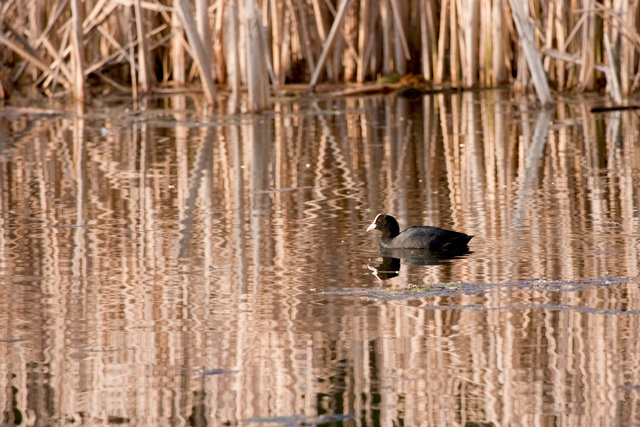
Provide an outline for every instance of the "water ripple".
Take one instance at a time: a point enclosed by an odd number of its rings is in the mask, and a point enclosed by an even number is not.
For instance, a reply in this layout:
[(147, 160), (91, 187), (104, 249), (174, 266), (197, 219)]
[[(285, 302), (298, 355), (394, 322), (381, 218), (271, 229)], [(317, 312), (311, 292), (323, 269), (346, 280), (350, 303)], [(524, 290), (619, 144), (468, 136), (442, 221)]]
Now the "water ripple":
[(619, 278), (587, 279), (572, 281), (546, 281), (533, 279), (503, 284), (454, 282), (450, 283), (436, 283), (428, 285), (410, 285), (406, 287), (397, 289), (385, 288), (361, 289), (345, 289), (320, 292), (324, 295), (358, 296), (373, 300), (400, 300), (410, 298), (421, 298), (438, 296), (471, 295), (479, 295), (498, 290), (516, 290), (534, 291), (577, 292), (596, 287), (607, 287), (623, 285), (638, 280), (638, 277), (619, 277)]

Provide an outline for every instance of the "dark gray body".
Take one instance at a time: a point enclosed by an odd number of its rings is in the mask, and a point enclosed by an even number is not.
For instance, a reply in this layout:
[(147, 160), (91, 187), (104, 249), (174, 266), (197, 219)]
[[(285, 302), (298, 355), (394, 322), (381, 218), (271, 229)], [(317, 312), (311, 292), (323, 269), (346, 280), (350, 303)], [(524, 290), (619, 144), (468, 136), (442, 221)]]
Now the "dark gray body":
[(423, 249), (433, 252), (449, 254), (456, 253), (463, 253), (468, 251), (468, 243), (473, 236), (458, 232), (430, 226), (412, 226), (401, 232), (400, 233), (397, 221), (391, 215), (378, 214), (371, 225), (366, 229), (369, 231), (376, 229), (382, 232), (380, 244), (381, 249)]
[(396, 249), (427, 249), (433, 251), (447, 251), (466, 248), (472, 237), (463, 233), (430, 226), (413, 226), (404, 230), (394, 237), (382, 235), (380, 246), (383, 248)]

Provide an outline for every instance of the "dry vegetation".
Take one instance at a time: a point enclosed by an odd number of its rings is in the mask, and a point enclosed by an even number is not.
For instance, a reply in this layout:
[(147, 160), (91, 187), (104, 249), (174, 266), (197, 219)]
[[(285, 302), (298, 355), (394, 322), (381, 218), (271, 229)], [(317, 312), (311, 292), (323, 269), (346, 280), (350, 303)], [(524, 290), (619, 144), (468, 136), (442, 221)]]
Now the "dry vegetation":
[(18, 86), (34, 84), (49, 96), (73, 94), (78, 100), (89, 96), (88, 88), (99, 87), (129, 93), (136, 99), (141, 93), (195, 85), (201, 87), (209, 103), (215, 103), (217, 85), (230, 89), (233, 110), (238, 108), (238, 92), (244, 88), (248, 91), (248, 109), (268, 108), (270, 90), (291, 82), (308, 83), (312, 89), (320, 82), (355, 82), (380, 81), (380, 76), (421, 75), (425, 81), (465, 87), (511, 84), (524, 89), (533, 81), (541, 100), (546, 101), (539, 84), (559, 90), (596, 90), (606, 85), (618, 103), (623, 95), (637, 90), (640, 82), (639, 0), (527, 0), (287, 0), (46, 0), (5, 0), (0, 8), (0, 91), (5, 97)]

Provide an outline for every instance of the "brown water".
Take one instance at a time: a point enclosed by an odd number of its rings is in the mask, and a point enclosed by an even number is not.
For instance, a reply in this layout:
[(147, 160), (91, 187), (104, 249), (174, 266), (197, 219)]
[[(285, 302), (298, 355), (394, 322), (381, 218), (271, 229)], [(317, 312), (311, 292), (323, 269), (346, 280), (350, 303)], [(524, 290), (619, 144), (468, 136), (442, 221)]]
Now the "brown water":
[[(631, 425), (640, 423), (640, 222), (640, 124), (637, 112), (594, 114), (589, 110), (598, 100), (569, 100), (546, 112), (509, 93), (492, 91), (410, 99), (386, 97), (278, 101), (274, 113), (206, 118), (188, 97), (169, 98), (136, 115), (117, 105), (97, 105), (83, 115), (39, 116), (0, 111), (0, 422), (28, 425), (107, 424), (142, 425), (289, 425), (330, 423), (348, 425), (462, 425), (473, 422), (501, 425)], [(470, 254), (450, 260), (382, 260), (378, 251), (379, 234), (364, 231), (379, 211), (396, 215), (401, 225), (430, 224), (474, 234)]]

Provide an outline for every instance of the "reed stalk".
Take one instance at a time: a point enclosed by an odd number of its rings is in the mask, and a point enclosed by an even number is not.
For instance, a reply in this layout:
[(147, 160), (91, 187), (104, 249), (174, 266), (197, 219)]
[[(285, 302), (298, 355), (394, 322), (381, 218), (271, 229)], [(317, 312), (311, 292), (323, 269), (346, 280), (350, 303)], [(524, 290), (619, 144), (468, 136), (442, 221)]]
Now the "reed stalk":
[(263, 45), (260, 38), (260, 20), (254, 0), (245, 0), (246, 27), (246, 42), (247, 56), (246, 60), (247, 66), (247, 77), (248, 99), (249, 109), (252, 111), (259, 111), (267, 108), (269, 103), (268, 80), (266, 62), (264, 58)]
[(129, 54), (127, 58), (130, 72), (130, 76), (132, 91), (132, 95), (134, 102), (134, 106), (137, 101), (138, 95), (138, 82), (136, 70), (135, 51), (135, 47), (137, 43), (132, 15), (132, 7), (125, 7), (125, 20), (127, 31), (129, 51)]
[(184, 32), (179, 15), (177, 12), (180, 0), (174, 0), (173, 4), (176, 11), (171, 14), (171, 27), (173, 35), (171, 42), (171, 52), (172, 78), (175, 83), (180, 84), (186, 84), (186, 70), (185, 51), (184, 47), (185, 43)]
[(225, 63), (225, 57), (223, 49), (223, 43), (221, 35), (222, 33), (222, 29), (223, 17), (225, 12), (224, 5), (226, 2), (223, 0), (216, 0), (215, 4), (216, 10), (214, 22), (213, 43), (213, 58), (215, 58), (214, 65), (214, 70), (217, 82), (224, 83), (226, 74)]
[(214, 70), (211, 66), (212, 62), (211, 55), (211, 47), (212, 43), (210, 26), (207, 8), (208, 0), (196, 0), (196, 22), (197, 30), (202, 42), (204, 59), (210, 70)]
[(427, 32), (427, 28), (426, 5), (422, 1), (419, 9), (420, 29), (421, 53), (421, 63), (422, 75), (425, 80), (431, 79), (431, 67), (429, 55), (429, 51), (430, 47)]
[(403, 1), (399, 3), (395, 0), (388, 0), (391, 6), (394, 25), (394, 41), (395, 63), (396, 71), (400, 74), (406, 74), (408, 66), (407, 63), (411, 58), (407, 38), (405, 34), (405, 28), (407, 27), (408, 15), (407, 3)]
[(459, 76), (460, 63), (459, 52), (459, 44), (458, 19), (457, 0), (450, 0), (449, 27), (449, 63), (450, 77), (452, 84), (457, 85), (460, 79)]
[[(556, 41), (556, 46), (564, 52), (566, 44), (566, 28), (568, 25), (568, 18), (566, 12), (566, 4), (564, 0), (558, 0), (554, 8), (554, 14), (555, 12), (554, 21), (555, 29), (554, 34)], [(555, 61), (555, 70), (556, 84), (558, 89), (563, 90), (566, 86), (566, 64), (562, 61)]]
[(448, 5), (450, 0), (443, 0), (441, 8), (437, 54), (437, 59), (435, 75), (434, 79), (436, 83), (441, 83), (444, 79), (445, 66), (446, 48), (448, 41), (447, 37), (448, 33), (446, 24), (448, 15), (449, 6)]
[(147, 20), (143, 13), (140, 3), (140, 0), (134, 0), (134, 11), (136, 30), (138, 54), (138, 67), (139, 79), (142, 91), (146, 93), (150, 92), (152, 86), (150, 69), (149, 58), (148, 44), (145, 36), (146, 32), (145, 28)]
[(465, 85), (469, 87), (475, 86), (477, 74), (478, 48), (478, 14), (479, 4), (478, 0), (472, 0), (468, 1), (464, 10), (464, 28), (466, 28), (465, 48), (466, 62), (466, 66), (463, 73), (465, 77)]
[[(614, 45), (619, 45), (620, 57), (620, 76), (621, 90), (624, 94), (629, 92), (633, 73), (634, 49), (627, 38), (621, 36), (615, 26), (611, 29), (614, 30), (616, 38), (614, 41)], [(635, 16), (629, 13), (632, 9), (630, 6), (630, 2), (619, 0), (614, 3), (617, 3), (616, 9), (626, 22), (633, 28)]]
[(435, 6), (433, 0), (426, 0), (421, 2), (420, 15), (422, 54), (422, 75), (425, 80), (432, 80), (434, 76), (434, 68), (436, 65), (437, 58), (436, 29), (436, 22), (434, 19), (434, 14)]
[[(298, 36), (299, 40), (309, 73), (313, 72), (315, 65), (315, 61), (313, 53), (311, 49), (311, 44), (307, 26), (304, 17), (304, 13), (299, 11), (300, 7), (296, 8), (297, 2), (294, 4), (293, 0), (285, 0), (291, 16), (294, 27), (294, 31)], [(247, 21), (248, 21), (250, 15), (247, 15)]]
[[(593, 66), (595, 65), (595, 55), (591, 38), (592, 39), (595, 35), (595, 15), (592, 13), (587, 13), (582, 28), (581, 49), (582, 55), (579, 76), (578, 88), (581, 90), (587, 90), (592, 87), (594, 80)], [(588, 11), (594, 8), (592, 0), (583, 0), (582, 5), (584, 10)]]
[(382, 36), (382, 73), (386, 75), (390, 75), (393, 69), (391, 47), (391, 36), (392, 32), (389, 8), (389, 0), (382, 0), (380, 14), (381, 18)]
[(356, 81), (361, 84), (364, 80), (366, 72), (366, 65), (367, 46), (370, 41), (370, 37), (369, 36), (372, 32), (369, 26), (371, 19), (370, 20), (371, 8), (371, 0), (362, 0), (360, 10), (358, 32), (358, 51), (360, 54), (357, 60), (357, 72)]
[(73, 92), (74, 98), (78, 101), (84, 101), (85, 97), (84, 70), (83, 36), (81, 31), (82, 15), (82, 6), (79, 0), (71, 0), (72, 17), (71, 28), (71, 41), (72, 51), (71, 60), (73, 72)]
[[(344, 43), (335, 45), (341, 49), (334, 51), (333, 55), (336, 62), (334, 61), (335, 73), (340, 73), (340, 66), (344, 69), (342, 70), (343, 78), (347, 81), (352, 81), (356, 78), (357, 72), (357, 66), (359, 54), (354, 43), (357, 34), (359, 10), (359, 4), (357, 1), (349, 10), (345, 18), (344, 27), (340, 33), (341, 37), (338, 37), (338, 41), (344, 41)], [(341, 58), (341, 64), (337, 62), (338, 58), (335, 56), (339, 54)]]
[(608, 64), (605, 68), (605, 73), (607, 77), (607, 88), (615, 101), (618, 104), (622, 103), (622, 94), (616, 64), (616, 60), (611, 43), (607, 34), (604, 34), (604, 43), (606, 55), (608, 60)]

